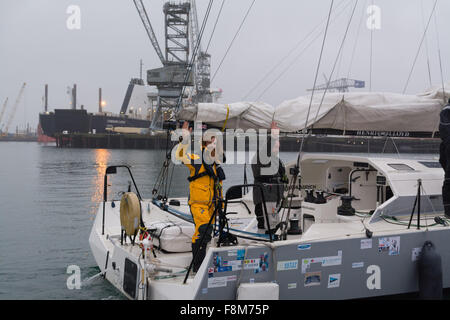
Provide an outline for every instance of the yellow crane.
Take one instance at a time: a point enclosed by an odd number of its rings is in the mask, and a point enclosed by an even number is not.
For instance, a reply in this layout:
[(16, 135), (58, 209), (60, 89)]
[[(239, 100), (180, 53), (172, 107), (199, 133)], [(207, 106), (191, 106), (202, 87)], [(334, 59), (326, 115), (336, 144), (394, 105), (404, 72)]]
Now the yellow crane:
[(15, 103), (13, 107), (7, 122), (6, 125), (5, 129), (2, 133), (2, 135), (7, 135), (8, 133), (9, 127), (14, 117), (18, 106), (24, 91), (25, 87), (26, 87), (26, 83), (23, 83), (23, 84), (16, 99)]

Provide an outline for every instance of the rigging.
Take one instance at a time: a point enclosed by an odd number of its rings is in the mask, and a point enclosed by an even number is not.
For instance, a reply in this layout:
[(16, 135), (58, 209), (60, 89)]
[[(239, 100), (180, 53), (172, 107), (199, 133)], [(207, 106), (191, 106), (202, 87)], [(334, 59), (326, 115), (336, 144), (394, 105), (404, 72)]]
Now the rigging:
[(435, 0), (434, 5), (429, 18), (425, 29), (422, 37), (412, 66), (402, 93), (405, 94), (406, 91), (408, 86), (413, 72), (423, 43), (427, 33), (429, 26), (437, 5), (438, 0)]
[(248, 16), (256, 0), (253, 0), (244, 17), (239, 27), (234, 36), (225, 53), (220, 63), (213, 76), (211, 80), (212, 82), (215, 78), (215, 77), (220, 69), (231, 48), (240, 31)]
[[(292, 65), (299, 60), (302, 55), (307, 51), (322, 34), (322, 31), (316, 35), (303, 49), (298, 55), (294, 57), (294, 58), (279, 74), (259, 95), (256, 99), (257, 101), (266, 94), (273, 86), (287, 71), (292, 69)], [(274, 70), (286, 60), (295, 49), (294, 49), (284, 58), (269, 72), (266, 75), (252, 90), (252, 91), (256, 89), (259, 85), (263, 83)], [(352, 1), (350, 0), (345, 6), (342, 11), (337, 14), (331, 19), (330, 24), (340, 16), (344, 13), (348, 6)], [(324, 21), (323, 21), (298, 44), (300, 44), (306, 40), (309, 36), (313, 34), (317, 27), (326, 22), (326, 17)]]

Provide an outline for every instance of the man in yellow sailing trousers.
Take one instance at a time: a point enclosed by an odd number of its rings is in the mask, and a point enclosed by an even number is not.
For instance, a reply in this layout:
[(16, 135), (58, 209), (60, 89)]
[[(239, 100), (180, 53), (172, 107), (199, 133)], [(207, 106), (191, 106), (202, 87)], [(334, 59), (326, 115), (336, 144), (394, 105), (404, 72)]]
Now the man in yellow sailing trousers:
[(176, 152), (176, 158), (188, 167), (190, 172), (188, 180), (189, 182), (189, 202), (188, 202), (195, 226), (195, 232), (192, 238), (192, 250), (194, 258), (193, 265), (193, 271), (197, 272), (206, 254), (206, 246), (211, 240), (214, 220), (209, 224), (216, 208), (221, 204), (222, 194), (222, 181), (226, 178), (218, 160), (216, 148), (216, 137), (207, 132), (203, 135), (201, 145), (201, 154), (190, 153), (190, 137), (189, 122), (184, 122), (182, 129), (182, 141), (178, 146)]

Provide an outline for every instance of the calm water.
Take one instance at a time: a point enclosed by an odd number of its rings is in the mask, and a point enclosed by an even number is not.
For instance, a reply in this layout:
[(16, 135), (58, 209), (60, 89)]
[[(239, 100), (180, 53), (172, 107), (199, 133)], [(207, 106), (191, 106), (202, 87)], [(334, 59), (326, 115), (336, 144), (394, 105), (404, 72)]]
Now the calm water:
[[(104, 171), (107, 165), (128, 164), (132, 166), (132, 170), (143, 197), (149, 198), (164, 159), (164, 152), (159, 150), (60, 149), (53, 146), (45, 146), (34, 143), (25, 143), (5, 142), (0, 145), (0, 299), (125, 299), (122, 295), (104, 279), (97, 278), (84, 284), (80, 290), (68, 290), (66, 284), (69, 274), (66, 273), (68, 265), (78, 265), (81, 269), (81, 280), (86, 280), (99, 272), (90, 250), (88, 240), (93, 220), (102, 197)], [(182, 166), (176, 166), (170, 196), (186, 196), (188, 170)], [(109, 198), (120, 199), (116, 192), (125, 190), (129, 179), (123, 171), (109, 181), (114, 185), (120, 185), (109, 192)], [(227, 175), (226, 189), (230, 184), (243, 183), (243, 165), (225, 168)], [(283, 154), (284, 159), (294, 159), (296, 154)], [(249, 180), (253, 180), (249, 169)]]
[[(81, 279), (86, 280), (100, 272), (90, 251), (88, 240), (94, 217), (102, 197), (104, 171), (107, 165), (127, 164), (132, 166), (132, 170), (143, 197), (150, 198), (154, 186), (154, 182), (160, 171), (164, 158), (164, 151), (158, 150), (59, 149), (53, 146), (45, 146), (34, 143), (26, 143), (2, 142), (0, 149), (0, 299), (125, 299), (122, 295), (102, 277), (84, 283), (80, 290), (69, 290), (66, 285), (69, 274), (66, 274), (68, 265), (78, 265), (81, 269)], [(187, 168), (178, 165), (174, 170), (170, 196), (187, 196)], [(129, 178), (122, 171), (109, 181), (117, 188), (111, 188), (108, 195), (109, 199), (120, 199), (117, 193), (126, 189)], [(233, 184), (243, 183), (243, 165), (236, 165), (232, 167), (225, 166), (226, 177), (225, 189)], [(282, 153), (281, 158), (286, 161), (295, 159), (296, 153)], [(250, 169), (247, 169), (249, 182), (253, 180)]]

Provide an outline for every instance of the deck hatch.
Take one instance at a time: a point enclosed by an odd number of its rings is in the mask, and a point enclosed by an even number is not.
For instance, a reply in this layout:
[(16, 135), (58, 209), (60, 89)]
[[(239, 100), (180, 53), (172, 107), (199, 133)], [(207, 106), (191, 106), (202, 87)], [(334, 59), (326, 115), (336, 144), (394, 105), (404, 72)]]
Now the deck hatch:
[(393, 164), (389, 164), (387, 165), (394, 169), (400, 171), (414, 171), (416, 170), (406, 164), (397, 163)]
[(420, 161), (419, 163), (423, 165), (428, 168), (442, 168), (441, 164), (439, 162), (435, 161)]

